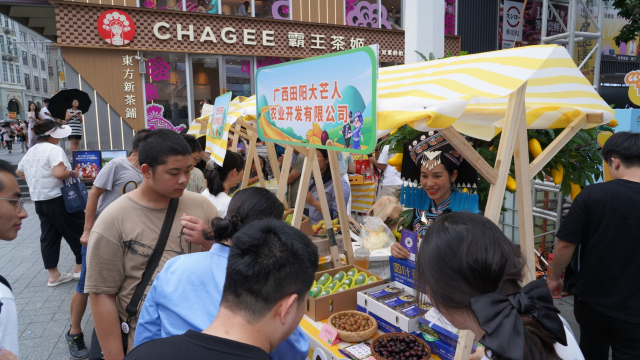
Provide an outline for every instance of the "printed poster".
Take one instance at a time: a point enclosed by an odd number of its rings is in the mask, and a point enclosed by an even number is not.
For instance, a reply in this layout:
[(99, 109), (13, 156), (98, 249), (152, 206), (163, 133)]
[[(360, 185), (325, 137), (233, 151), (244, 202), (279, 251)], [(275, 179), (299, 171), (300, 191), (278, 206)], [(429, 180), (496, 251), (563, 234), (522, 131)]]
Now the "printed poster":
[(101, 169), (101, 151), (97, 150), (88, 150), (86, 151), (73, 151), (73, 169), (78, 171), (81, 180), (86, 181), (94, 181), (98, 174)]
[(231, 91), (217, 97), (214, 102), (212, 111), (209, 117), (206, 136), (206, 151), (210, 153), (216, 164), (221, 165), (222, 167), (227, 148), (228, 134), (231, 124), (227, 122), (227, 114), (232, 95)]
[(376, 143), (377, 115), (376, 111), (377, 91), (377, 63), (378, 47), (376, 45), (259, 68), (256, 77), (257, 90), (256, 91), (259, 138), (269, 141), (362, 154), (371, 153)]
[[(543, 1), (528, 1), (526, 7), (523, 12), (524, 0), (502, 0), (500, 9), (499, 44), (499, 49), (506, 49), (517, 47), (532, 45), (539, 45), (541, 42), (541, 38), (543, 7)], [(562, 25), (567, 26), (568, 22), (568, 5), (553, 4), (559, 18), (548, 8), (547, 36), (557, 35), (565, 32)], [(521, 16), (524, 16), (520, 29), (520, 33), (517, 31)]]

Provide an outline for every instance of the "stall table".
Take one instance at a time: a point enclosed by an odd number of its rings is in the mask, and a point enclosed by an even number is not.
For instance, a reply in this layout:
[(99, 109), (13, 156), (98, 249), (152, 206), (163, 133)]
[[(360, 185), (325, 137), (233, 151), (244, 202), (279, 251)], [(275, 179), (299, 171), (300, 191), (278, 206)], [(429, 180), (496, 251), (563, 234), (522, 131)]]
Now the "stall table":
[[(320, 331), (327, 320), (317, 321), (313, 321), (312, 319), (305, 315), (301, 321), (300, 326), (307, 337), (308, 337), (310, 346), (309, 353), (307, 359), (316, 360), (311, 358), (316, 350), (321, 350), (328, 360), (348, 359), (347, 356), (343, 355), (339, 350), (354, 344), (346, 342), (342, 342), (336, 345), (330, 346), (320, 340), (319, 335)], [(385, 333), (379, 330), (378, 330), (372, 340)], [(442, 360), (437, 356), (432, 354), (431, 359), (434, 360)]]

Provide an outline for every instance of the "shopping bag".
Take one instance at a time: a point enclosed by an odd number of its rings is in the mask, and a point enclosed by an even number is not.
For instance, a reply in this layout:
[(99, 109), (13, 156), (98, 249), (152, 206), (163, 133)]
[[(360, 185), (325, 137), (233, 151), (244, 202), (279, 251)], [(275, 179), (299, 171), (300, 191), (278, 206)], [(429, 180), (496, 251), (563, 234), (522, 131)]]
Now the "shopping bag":
[(61, 189), (62, 194), (66, 209), (69, 213), (73, 213), (78, 211), (82, 211), (85, 209), (88, 195), (85, 184), (80, 181), (72, 172), (73, 179), (62, 182), (64, 186)]

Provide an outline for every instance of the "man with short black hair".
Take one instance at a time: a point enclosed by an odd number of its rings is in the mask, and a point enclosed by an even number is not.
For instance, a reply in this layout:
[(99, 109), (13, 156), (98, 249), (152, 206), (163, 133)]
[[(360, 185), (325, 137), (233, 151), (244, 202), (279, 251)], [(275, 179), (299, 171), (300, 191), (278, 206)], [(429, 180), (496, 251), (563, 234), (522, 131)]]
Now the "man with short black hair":
[(561, 290), (564, 282), (559, 278), (570, 263), (573, 276), (567, 278), (567, 288), (575, 294), (574, 315), (580, 326), (580, 347), (586, 360), (597, 359), (607, 359), (611, 347), (613, 359), (640, 359), (640, 284), (637, 278), (640, 273), (640, 213), (637, 208), (640, 203), (640, 133), (620, 132), (610, 137), (603, 146), (602, 153), (613, 180), (588, 186), (576, 197), (557, 234), (558, 241), (555, 247), (552, 271), (549, 281), (549, 287), (553, 295)]
[(84, 292), (84, 288), (86, 277), (86, 249), (95, 220), (106, 207), (121, 196), (137, 188), (141, 183), (143, 178), (138, 159), (138, 153), (140, 145), (146, 136), (152, 130), (142, 129), (137, 132), (133, 139), (132, 152), (128, 157), (115, 158), (107, 163), (97, 176), (90, 191), (89, 191), (85, 213), (84, 231), (80, 239), (82, 245), (82, 268), (76, 290), (73, 295), (70, 306), (70, 317), (71, 323), (70, 330), (64, 335), (72, 358), (84, 358), (89, 355), (89, 351), (86, 347), (81, 325), (81, 321), (86, 310), (88, 294)]
[[(256, 359), (268, 360), (271, 352), (295, 330), (304, 314), (309, 293), (318, 264), (318, 249), (309, 238), (300, 231), (280, 221), (269, 219), (254, 222), (241, 229), (233, 238), (233, 245), (230, 249), (220, 310), (212, 324), (202, 332), (190, 330), (184, 334), (146, 342), (134, 350), (126, 359), (130, 360), (217, 359), (223, 360)], [(206, 306), (206, 300), (199, 306)]]
[(204, 175), (200, 169), (196, 168), (196, 166), (200, 161), (203, 149), (197, 139), (193, 135), (183, 134), (183, 138), (187, 141), (192, 151), (191, 156), (193, 163), (193, 170), (192, 168), (190, 179), (188, 184), (186, 190), (198, 193), (202, 193), (207, 187), (207, 184)]
[(40, 114), (40, 119), (41, 121), (48, 120), (55, 120), (51, 115), (49, 112), (48, 107), (50, 100), (50, 98), (45, 98), (43, 101), (44, 105), (40, 111), (39, 116)]
[[(18, 183), (16, 179), (15, 166), (4, 160), (0, 160), (0, 239), (10, 241), (15, 239), (21, 227), (22, 220), (27, 218), (28, 214), (24, 208), (24, 201), (21, 197), (21, 192)], [(15, 300), (9, 283), (5, 278), (0, 275), (0, 349), (5, 349), (7, 358), (11, 358), (9, 352), (19, 356), (18, 329), (17, 314)]]
[[(92, 229), (88, 246), (85, 292), (90, 294), (96, 333), (106, 360), (121, 360), (132, 347), (138, 317), (129, 315), (126, 310), (136, 288), (142, 280), (142, 276), (157, 243), (160, 232), (171, 199), (179, 198), (176, 215), (183, 214), (182, 218), (175, 216), (160, 262), (144, 292), (148, 291), (155, 276), (169, 259), (181, 254), (209, 250), (212, 244), (203, 239), (203, 231), (219, 213), (210, 201), (201, 195), (184, 191), (188, 183), (192, 167), (191, 149), (181, 135), (170, 130), (160, 129), (149, 132), (140, 146), (138, 158), (143, 178), (140, 186), (111, 203), (101, 214)], [(128, 322), (126, 344), (123, 344), (121, 324), (124, 320)], [(143, 296), (137, 308), (141, 308), (144, 302)]]

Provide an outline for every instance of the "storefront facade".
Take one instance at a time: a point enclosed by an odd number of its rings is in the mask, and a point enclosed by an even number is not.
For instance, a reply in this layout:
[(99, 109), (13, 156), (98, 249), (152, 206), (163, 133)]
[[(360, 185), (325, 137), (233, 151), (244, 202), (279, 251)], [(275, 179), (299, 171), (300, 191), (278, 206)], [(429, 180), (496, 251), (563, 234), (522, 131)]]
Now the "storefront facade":
[[(379, 62), (384, 63), (404, 63), (404, 31), (265, 18), (203, 14), (181, 11), (159, 10), (68, 2), (55, 2), (59, 44), (64, 59), (72, 69), (72, 77), (77, 71), (79, 84), (85, 81), (105, 103), (135, 131), (145, 127), (167, 127), (179, 130), (200, 115), (200, 104), (230, 90), (236, 96), (252, 96), (255, 92), (255, 73), (259, 67), (375, 44), (380, 46)], [(96, 108), (96, 121), (105, 122)], [(117, 123), (109, 118), (110, 132)], [(96, 129), (106, 129), (105, 125), (97, 125)], [(97, 142), (103, 144), (112, 143), (103, 140)]]

